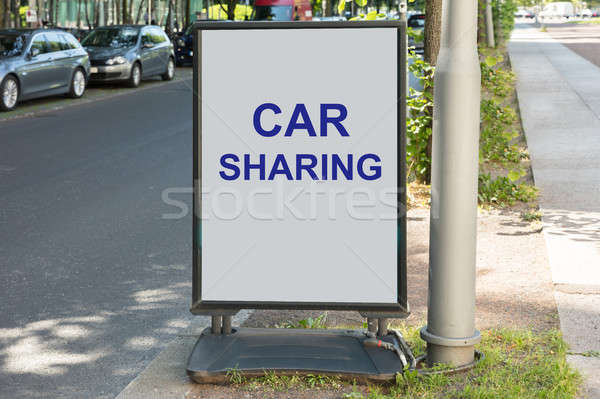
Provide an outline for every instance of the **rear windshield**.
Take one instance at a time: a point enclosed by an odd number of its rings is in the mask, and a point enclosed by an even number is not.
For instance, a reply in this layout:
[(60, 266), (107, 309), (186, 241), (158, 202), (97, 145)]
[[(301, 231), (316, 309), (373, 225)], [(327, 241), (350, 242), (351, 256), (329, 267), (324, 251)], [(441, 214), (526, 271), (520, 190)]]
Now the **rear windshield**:
[(98, 29), (91, 32), (81, 43), (83, 46), (104, 47), (108, 47), (117, 48), (134, 46), (137, 42), (139, 31), (139, 29), (131, 28), (123, 28), (121, 29)]
[(9, 57), (18, 56), (22, 54), (24, 50), (26, 42), (25, 36), (21, 35), (4, 35), (0, 34), (0, 57), (4, 58)]

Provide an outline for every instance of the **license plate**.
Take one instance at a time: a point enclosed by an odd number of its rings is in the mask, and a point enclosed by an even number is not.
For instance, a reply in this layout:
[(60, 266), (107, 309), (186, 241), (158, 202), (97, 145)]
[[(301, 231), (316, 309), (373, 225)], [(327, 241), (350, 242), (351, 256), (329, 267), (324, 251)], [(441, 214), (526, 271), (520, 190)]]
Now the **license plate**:
[(189, 54), (191, 56), (193, 56), (193, 51), (190, 51)]
[(96, 73), (98, 72), (98, 68), (96, 67), (91, 67), (90, 72), (91, 73)]

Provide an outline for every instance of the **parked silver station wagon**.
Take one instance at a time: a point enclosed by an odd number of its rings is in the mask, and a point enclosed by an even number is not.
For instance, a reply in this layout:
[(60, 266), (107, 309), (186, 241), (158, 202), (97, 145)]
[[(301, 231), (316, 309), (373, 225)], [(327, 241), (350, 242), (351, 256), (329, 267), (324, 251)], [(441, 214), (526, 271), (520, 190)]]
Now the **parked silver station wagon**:
[(165, 80), (173, 79), (175, 66), (173, 46), (168, 37), (160, 27), (152, 25), (112, 25), (98, 28), (89, 33), (82, 42), (82, 46), (89, 52), (91, 64), (91, 73), (90, 78), (91, 82), (106, 81), (124, 81), (131, 87), (138, 86), (142, 78), (159, 75)]
[(90, 70), (89, 56), (72, 34), (63, 31), (52, 29), (9, 29), (0, 31), (0, 110), (6, 111), (15, 108), (19, 101), (46, 96), (66, 94), (73, 98), (81, 97), (84, 93)]

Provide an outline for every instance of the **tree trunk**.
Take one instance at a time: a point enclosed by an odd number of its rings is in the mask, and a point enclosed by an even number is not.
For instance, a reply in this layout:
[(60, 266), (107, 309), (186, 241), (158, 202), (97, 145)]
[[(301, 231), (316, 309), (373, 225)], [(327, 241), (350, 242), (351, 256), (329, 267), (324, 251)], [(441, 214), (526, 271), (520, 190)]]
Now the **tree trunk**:
[(122, 3), (121, 12), (122, 10), (122, 24), (126, 24), (130, 22), (130, 20), (128, 14), (127, 0), (123, 0)]
[(86, 23), (88, 27), (88, 31), (89, 30), (93, 29), (89, 14), (89, 4), (86, 0), (85, 7), (85, 15)]
[(172, 0), (167, 0), (168, 2), (168, 10), (164, 29), (168, 36), (171, 37), (173, 32), (172, 19)]
[(504, 33), (502, 25), (502, 12), (501, 5), (500, 1), (495, 1), (495, 7), (493, 7), (494, 15), (494, 23), (495, 35), (496, 43), (497, 47), (501, 47), (505, 40)]
[(185, 10), (184, 23), (184, 27), (186, 27), (189, 25), (190, 15), (191, 0), (185, 0)]
[(491, 0), (486, 0), (485, 18), (486, 32), (487, 46), (494, 49), (495, 45), (494, 30), (492, 9)]
[(108, 25), (109, 13), (109, 4), (108, 0), (103, 0), (103, 19), (102, 23), (104, 26)]
[(228, 0), (227, 3), (227, 16), (229, 20), (234, 20), (235, 18), (235, 9), (237, 4), (237, 0)]
[(142, 10), (144, 2), (145, 1), (141, 0), (139, 4), (137, 13), (135, 21), (135, 24), (137, 24), (139, 23), (139, 19), (142, 13)]
[(98, 27), (100, 22), (100, 11), (99, 9), (101, 0), (95, 0), (94, 9), (93, 8), (94, 14), (94, 29)]
[[(425, 61), (432, 65), (436, 65), (440, 46), (441, 32), (442, 0), (426, 0), (425, 22), (424, 33), (424, 61)], [(428, 137), (427, 150), (427, 155), (430, 160), (432, 156), (432, 136)], [(429, 184), (431, 181), (431, 167), (429, 167), (425, 174), (425, 183)], [(430, 107), (424, 110), (425, 114), (433, 115), (433, 109)], [(428, 90), (432, 96), (433, 94), (432, 90), (430, 87)], [(445, 0), (449, 2), (453, 0)]]
[(477, 41), (478, 45), (484, 44), (486, 35), (485, 30), (485, 0), (478, 0), (478, 22), (477, 37)]
[(9, 24), (10, 14), (10, 4), (9, 0), (3, 0), (3, 14), (2, 27), (7, 28), (8, 28)]
[[(49, 25), (53, 25), (54, 23), (54, 11), (53, 13), (54, 7), (54, 0), (49, 0), (48, 5), (49, 10), (48, 17), (48, 23)], [(11, 2), (14, 3), (14, 1)]]
[(121, 10), (121, 4), (120, 0), (114, 0), (114, 4), (115, 10), (114, 9), (115, 15), (114, 20), (114, 24), (121, 24), (121, 15), (122, 17)]
[(78, 0), (77, 5), (78, 5), (77, 14), (77, 19), (76, 21), (78, 30), (79, 29), (81, 29), (81, 12), (82, 0)]
[[(426, 0), (426, 6), (425, 15), (426, 15), (424, 31), (424, 60), (432, 65), (436, 64), (440, 47), (441, 27), (442, 5), (442, 0)], [(453, 0), (445, 0), (449, 2)]]

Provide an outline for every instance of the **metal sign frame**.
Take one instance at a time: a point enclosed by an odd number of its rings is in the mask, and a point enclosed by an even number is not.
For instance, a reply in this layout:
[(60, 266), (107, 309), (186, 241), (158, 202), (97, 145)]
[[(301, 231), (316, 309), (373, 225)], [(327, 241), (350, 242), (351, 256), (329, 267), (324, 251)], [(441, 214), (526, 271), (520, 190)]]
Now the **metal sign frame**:
[[(407, 56), (406, 23), (405, 18), (395, 21), (303, 22), (198, 22), (194, 24), (193, 105), (193, 180), (194, 187), (193, 204), (193, 264), (192, 305), (190, 311), (194, 314), (203, 315), (234, 314), (241, 309), (294, 309), (317, 310), (354, 310), (370, 317), (405, 317), (409, 312), (407, 297), (407, 272), (406, 263), (407, 259), (406, 236), (406, 107), (407, 85)], [(354, 303), (294, 302), (209, 301), (202, 300), (201, 289), (202, 265), (201, 231), (202, 227), (200, 216), (202, 214), (201, 191), (202, 166), (199, 158), (202, 142), (201, 108), (202, 101), (201, 96), (202, 34), (203, 30), (244, 30), (259, 29), (263, 30), (292, 29), (345, 29), (365, 28), (389, 28), (397, 31), (397, 137), (397, 185), (398, 189), (397, 200), (398, 207), (397, 226), (397, 303)]]

